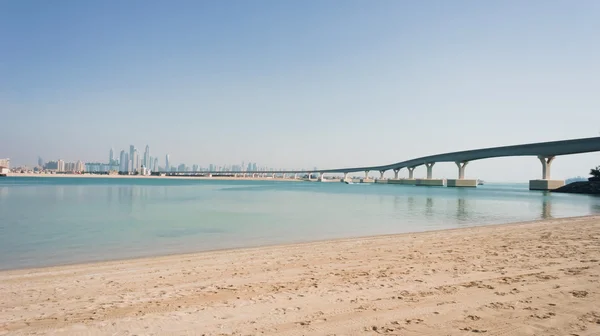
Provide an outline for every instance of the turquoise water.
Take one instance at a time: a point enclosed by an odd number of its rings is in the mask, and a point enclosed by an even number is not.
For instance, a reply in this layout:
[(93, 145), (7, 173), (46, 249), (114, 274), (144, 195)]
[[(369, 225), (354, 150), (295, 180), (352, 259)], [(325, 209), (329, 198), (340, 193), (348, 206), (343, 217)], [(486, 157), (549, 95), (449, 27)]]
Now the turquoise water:
[(600, 214), (600, 198), (580, 195), (553, 194), (529, 191), (526, 184), (490, 184), (473, 189), (403, 186), (398, 185), (255, 181), (222, 181), (158, 179), (0, 177), (0, 269), (19, 268), (219, 249), (380, 234), (410, 232), (592, 214)]

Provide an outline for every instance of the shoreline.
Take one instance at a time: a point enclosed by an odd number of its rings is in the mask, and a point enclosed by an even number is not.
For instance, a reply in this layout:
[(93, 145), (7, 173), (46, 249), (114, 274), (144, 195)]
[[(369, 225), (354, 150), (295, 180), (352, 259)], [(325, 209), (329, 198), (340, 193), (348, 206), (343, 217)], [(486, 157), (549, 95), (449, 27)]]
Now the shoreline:
[(244, 334), (293, 335), (298, 334), (437, 335), (441, 329), (451, 336), (477, 332), (524, 334), (593, 334), (600, 331), (600, 311), (596, 304), (600, 298), (600, 215), (417, 232), (222, 250), (36, 268), (0, 271), (0, 334), (22, 335), (31, 333), (61, 335), (84, 333), (92, 335), (111, 334), (184, 334), (200, 330), (207, 335), (235, 335)]
[(366, 240), (391, 239), (424, 234), (443, 233), (451, 233), (455, 231), (461, 231), (478, 230), (479, 228), (510, 227), (514, 226), (518, 227), (541, 223), (551, 223), (556, 221), (575, 220), (573, 221), (586, 220), (596, 220), (600, 221), (600, 214), (596, 215), (590, 215), (526, 221), (474, 226), (454, 228), (434, 229), (434, 230), (372, 235), (326, 239), (322, 239), (288, 243), (278, 243), (241, 247), (220, 248), (191, 252), (161, 254), (155, 255), (126, 258), (119, 258), (82, 262), (63, 263), (54, 265), (16, 268), (0, 269), (0, 278), (2, 273), (24, 271), (37, 271), (50, 270), (56, 268), (64, 268), (84, 266), (111, 266), (107, 264), (120, 264), (130, 262), (150, 262), (160, 259), (183, 258), (194, 257), (200, 255), (237, 252), (258, 252), (270, 249), (298, 248), (309, 247), (313, 245), (345, 243), (351, 243)]
[[(104, 178), (133, 179), (165, 179), (194, 180), (229, 180), (252, 181), (276, 181), (299, 182), (309, 182), (308, 180), (302, 179), (262, 177), (240, 177), (218, 176), (211, 177), (197, 176), (168, 176), (124, 175), (114, 175), (92, 174), (45, 174), (23, 173), (8, 173), (7, 177), (21, 177), (44, 178)], [(317, 181), (313, 179), (312, 181)]]

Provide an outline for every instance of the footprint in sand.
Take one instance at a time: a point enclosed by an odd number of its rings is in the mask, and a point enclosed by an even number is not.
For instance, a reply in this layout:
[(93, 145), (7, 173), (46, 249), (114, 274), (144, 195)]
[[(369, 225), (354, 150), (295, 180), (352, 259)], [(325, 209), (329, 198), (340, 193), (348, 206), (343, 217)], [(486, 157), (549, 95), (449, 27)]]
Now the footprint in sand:
[(589, 293), (586, 291), (575, 290), (568, 292), (571, 294), (575, 297), (578, 298), (582, 298), (586, 297)]

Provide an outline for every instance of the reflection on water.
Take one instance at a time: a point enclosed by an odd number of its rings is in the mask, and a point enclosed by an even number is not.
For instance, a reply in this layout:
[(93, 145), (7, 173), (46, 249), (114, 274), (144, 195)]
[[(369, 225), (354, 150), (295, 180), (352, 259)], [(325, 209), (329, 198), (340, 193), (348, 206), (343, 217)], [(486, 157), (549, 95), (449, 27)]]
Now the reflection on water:
[(433, 200), (431, 197), (427, 197), (425, 207), (425, 214), (427, 217), (431, 217), (433, 214), (434, 213), (433, 208)]
[(542, 207), (541, 218), (544, 219), (548, 219), (552, 218), (551, 210), (552, 208), (552, 204), (550, 200), (544, 197), (542, 203)]
[[(593, 213), (600, 214), (600, 202), (596, 203), (590, 203), (590, 212)], [(596, 197), (599, 199), (600, 201), (600, 197)]]
[(460, 221), (464, 221), (468, 219), (469, 217), (468, 211), (467, 204), (466, 200), (463, 198), (458, 198), (457, 201), (457, 205), (456, 218)]
[(415, 200), (413, 196), (409, 196), (407, 199), (407, 205), (409, 212), (410, 213), (414, 213), (415, 209)]
[(8, 197), (9, 188), (8, 187), (4, 187), (0, 186), (0, 199), (3, 199)]

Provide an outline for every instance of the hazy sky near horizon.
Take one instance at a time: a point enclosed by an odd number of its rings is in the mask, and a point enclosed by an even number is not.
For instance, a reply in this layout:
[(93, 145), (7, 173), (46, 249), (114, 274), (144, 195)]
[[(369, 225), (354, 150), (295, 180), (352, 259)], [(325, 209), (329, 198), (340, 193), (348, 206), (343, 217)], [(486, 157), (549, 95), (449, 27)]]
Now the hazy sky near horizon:
[[(117, 153), (133, 144), (142, 152), (147, 143), (162, 165), (167, 152), (173, 162), (199, 165), (251, 162), (280, 168), (329, 168), (386, 164), (437, 153), (511, 144), (600, 136), (600, 1), (575, 1), (365, 1), (343, 0), (319, 1), (191, 1), (116, 0), (96, 1), (64, 0), (59, 1), (15, 0), (0, 2), (0, 157), (10, 157), (13, 165), (36, 163), (38, 155), (47, 160), (62, 158), (68, 161), (107, 161), (111, 146)], [(542, 168), (535, 157), (475, 161), (467, 167), (467, 177), (514, 181), (538, 178)], [(590, 167), (600, 164), (600, 152), (557, 158), (552, 171), (554, 178), (586, 175)], [(434, 175), (454, 178), (457, 169), (452, 163), (435, 166)]]

